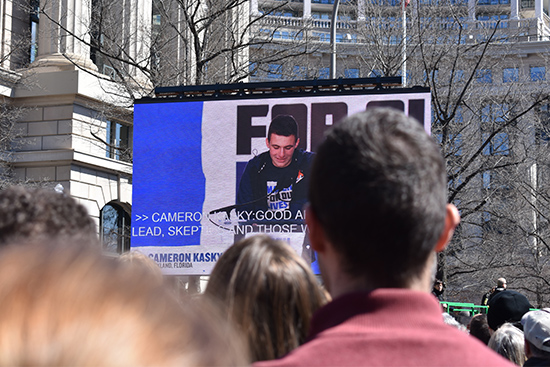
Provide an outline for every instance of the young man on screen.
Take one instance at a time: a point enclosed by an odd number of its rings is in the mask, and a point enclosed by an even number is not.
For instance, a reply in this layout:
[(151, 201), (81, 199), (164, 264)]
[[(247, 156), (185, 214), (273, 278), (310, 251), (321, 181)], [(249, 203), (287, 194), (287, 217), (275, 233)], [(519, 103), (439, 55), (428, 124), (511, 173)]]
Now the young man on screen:
[(398, 111), (387, 109), (374, 109), (353, 116), (336, 125), (319, 148), (312, 169), (309, 193), (310, 205), (306, 215), (312, 247), (317, 251), (322, 277), (334, 300), (317, 311), (312, 319), (308, 341), (282, 359), (256, 364), (259, 366), (510, 366), (508, 362), (475, 339), (452, 327), (444, 324), (438, 302), (430, 293), (434, 277), (437, 253), (445, 248), (459, 222), (457, 207), (446, 203), (446, 175), (444, 162), (437, 145), (425, 132), (421, 124)]
[(302, 210), (304, 205), (307, 201), (307, 193), (310, 167), (313, 157), (313, 153), (297, 149), (300, 140), (298, 136), (298, 127), (294, 118), (289, 115), (278, 115), (271, 122), (266, 140), (266, 145), (269, 150), (255, 157), (248, 162), (239, 184), (237, 195), (237, 211), (249, 210), (256, 211), (281, 211), (288, 210), (292, 212), (292, 218), (296, 216), (297, 211)]

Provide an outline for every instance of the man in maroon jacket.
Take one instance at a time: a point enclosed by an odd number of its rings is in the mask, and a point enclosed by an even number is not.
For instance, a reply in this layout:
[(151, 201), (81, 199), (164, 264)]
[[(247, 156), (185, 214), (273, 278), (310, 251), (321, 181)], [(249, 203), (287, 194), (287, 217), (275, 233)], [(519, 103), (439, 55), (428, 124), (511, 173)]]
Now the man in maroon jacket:
[(374, 109), (350, 117), (334, 127), (318, 150), (312, 169), (309, 193), (310, 205), (306, 215), (312, 247), (317, 251), (322, 277), (334, 300), (318, 311), (313, 317), (308, 341), (283, 359), (258, 363), (257, 366), (509, 366), (510, 364), (474, 338), (443, 323), (440, 305), (430, 293), (436, 265), (436, 253), (445, 248), (460, 220), (456, 206), (446, 203), (446, 176), (445, 165), (438, 146), (425, 132), (419, 122), (396, 110)]

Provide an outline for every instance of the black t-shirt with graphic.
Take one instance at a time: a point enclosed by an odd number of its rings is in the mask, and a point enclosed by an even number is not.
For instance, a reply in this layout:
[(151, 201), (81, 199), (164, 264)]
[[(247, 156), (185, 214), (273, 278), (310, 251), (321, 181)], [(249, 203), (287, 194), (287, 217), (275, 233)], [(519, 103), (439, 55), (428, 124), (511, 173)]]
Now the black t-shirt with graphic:
[(307, 201), (307, 192), (309, 181), (310, 169), (314, 154), (300, 150), (294, 153), (290, 166), (282, 168), (274, 167), (268, 152), (263, 153), (249, 161), (241, 178), (237, 195), (237, 211), (275, 211), (290, 210), (294, 215), (297, 211), (302, 210)]

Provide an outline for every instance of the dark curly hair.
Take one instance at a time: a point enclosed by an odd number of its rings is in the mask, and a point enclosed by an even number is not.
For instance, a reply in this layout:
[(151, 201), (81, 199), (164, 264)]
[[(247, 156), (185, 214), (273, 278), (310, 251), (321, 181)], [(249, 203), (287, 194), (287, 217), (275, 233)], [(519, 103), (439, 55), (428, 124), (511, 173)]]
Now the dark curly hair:
[(97, 231), (95, 223), (88, 213), (85, 207), (69, 196), (57, 193), (51, 189), (13, 186), (0, 191), (0, 245), (4, 245), (17, 240), (63, 237), (79, 239), (86, 241), (97, 241)]

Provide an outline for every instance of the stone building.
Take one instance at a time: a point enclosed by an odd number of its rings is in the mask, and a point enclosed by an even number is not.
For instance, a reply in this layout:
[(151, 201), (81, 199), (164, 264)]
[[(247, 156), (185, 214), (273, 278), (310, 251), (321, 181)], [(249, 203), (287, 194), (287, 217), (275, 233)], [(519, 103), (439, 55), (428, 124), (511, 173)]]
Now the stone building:
[[(132, 143), (132, 116), (127, 97), (118, 85), (103, 74), (109, 71), (91, 60), (89, 27), (91, 19), (87, 1), (67, 2), (55, 0), (41, 3), (50, 18), (39, 12), (39, 3), (19, 1), (3, 3), (1, 22), (2, 35), (1, 90), (4, 106), (22, 107), (23, 116), (17, 120), (17, 138), (14, 143), (15, 152), (10, 159), (15, 179), (50, 186), (61, 184), (65, 191), (85, 206), (96, 222), (107, 247), (116, 252), (129, 248), (129, 237), (124, 232), (130, 223), (132, 184), (132, 168), (131, 155), (126, 154)], [(128, 12), (122, 23), (128, 34), (137, 17), (151, 19), (151, 2), (135, 1), (130, 6), (138, 7), (139, 11)]]

